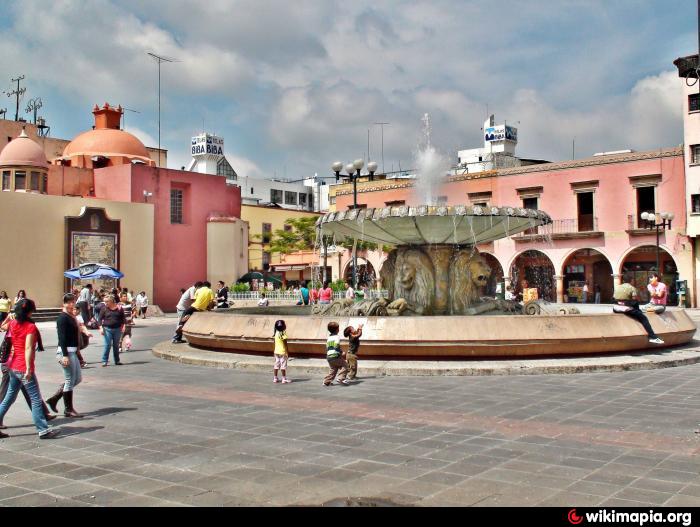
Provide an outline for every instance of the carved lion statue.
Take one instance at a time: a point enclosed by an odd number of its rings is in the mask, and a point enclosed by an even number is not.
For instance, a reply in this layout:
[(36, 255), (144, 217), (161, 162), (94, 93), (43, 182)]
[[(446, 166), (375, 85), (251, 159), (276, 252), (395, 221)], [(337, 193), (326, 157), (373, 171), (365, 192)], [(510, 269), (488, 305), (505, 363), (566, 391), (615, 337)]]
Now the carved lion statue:
[(455, 314), (466, 314), (467, 310), (481, 303), (481, 292), (487, 285), (492, 270), (485, 262), (478, 252), (470, 250), (462, 250), (457, 253), (451, 266), (449, 286), (450, 290), (450, 313)]
[(407, 314), (431, 314), (435, 296), (435, 283), (434, 268), (430, 257), (420, 250), (408, 247), (397, 249), (394, 273), (394, 285), (392, 298), (405, 300)]
[(382, 288), (386, 289), (388, 292), (388, 298), (394, 298), (394, 282), (395, 266), (398, 250), (396, 249), (390, 251), (386, 259), (383, 263), (379, 273)]

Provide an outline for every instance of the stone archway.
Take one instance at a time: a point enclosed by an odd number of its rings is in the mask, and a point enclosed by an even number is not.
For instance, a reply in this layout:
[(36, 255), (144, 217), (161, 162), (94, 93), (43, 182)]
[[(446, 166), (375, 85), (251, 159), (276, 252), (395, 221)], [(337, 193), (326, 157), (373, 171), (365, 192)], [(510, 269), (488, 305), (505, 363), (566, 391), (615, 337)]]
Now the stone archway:
[(562, 268), (564, 302), (583, 302), (583, 284), (587, 281), (589, 291), (587, 297), (587, 303), (596, 303), (596, 290), (600, 291), (600, 303), (608, 303), (612, 301), (614, 286), (613, 269), (607, 257), (598, 250), (587, 248), (576, 250), (565, 259)]
[(510, 270), (511, 283), (513, 290), (518, 298), (522, 298), (523, 289), (526, 281), (529, 288), (536, 288), (538, 292), (538, 298), (552, 302), (556, 301), (556, 292), (555, 269), (551, 260), (547, 255), (540, 251), (536, 250), (527, 250), (517, 256), (512, 263)]
[[(481, 252), (480, 254), (491, 270), (491, 274), (488, 283), (483, 292), (484, 296), (495, 297), (496, 295), (497, 284), (504, 282), (504, 272), (502, 266), (496, 257), (489, 253)], [(504, 294), (504, 291), (500, 292)]]
[[(624, 256), (620, 266), (620, 272), (623, 281), (631, 284), (637, 288), (641, 302), (646, 302), (650, 299), (647, 288), (650, 274), (657, 271), (656, 259), (657, 251), (656, 246), (652, 245), (637, 246)], [(679, 276), (677, 265), (671, 254), (663, 248), (659, 248), (660, 266), (660, 278), (668, 286), (668, 294), (667, 303), (675, 306), (678, 302), (676, 282)]]

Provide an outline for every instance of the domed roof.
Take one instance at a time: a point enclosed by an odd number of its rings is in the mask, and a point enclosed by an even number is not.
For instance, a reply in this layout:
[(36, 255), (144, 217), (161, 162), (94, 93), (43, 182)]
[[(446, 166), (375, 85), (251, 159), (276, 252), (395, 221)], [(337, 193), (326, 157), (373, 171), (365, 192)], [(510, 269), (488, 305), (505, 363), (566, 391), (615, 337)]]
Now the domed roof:
[(7, 144), (0, 154), (0, 167), (25, 167), (48, 168), (48, 164), (46, 156), (42, 147), (33, 140), (29, 138), (23, 130), (19, 137), (16, 138)]
[(79, 135), (65, 147), (63, 154), (64, 158), (82, 155), (122, 156), (136, 158), (142, 158), (147, 161), (151, 159), (146, 148), (140, 140), (133, 135), (123, 130), (111, 129), (95, 129)]

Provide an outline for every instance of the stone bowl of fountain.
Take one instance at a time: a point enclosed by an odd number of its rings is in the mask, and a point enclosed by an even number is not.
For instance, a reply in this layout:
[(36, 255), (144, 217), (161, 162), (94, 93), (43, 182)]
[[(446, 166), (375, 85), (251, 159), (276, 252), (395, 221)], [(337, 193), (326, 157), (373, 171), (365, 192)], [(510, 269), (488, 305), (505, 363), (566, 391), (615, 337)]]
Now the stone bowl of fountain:
[[(364, 324), (361, 352), (362, 358), (393, 359), (480, 358), (583, 355), (630, 352), (660, 346), (650, 344), (641, 325), (626, 316), (613, 313), (611, 305), (582, 310), (567, 304), (551, 304), (540, 301), (524, 305), (480, 296), (492, 272), (475, 246), (551, 223), (550, 217), (542, 211), (509, 207), (431, 206), (351, 209), (327, 214), (317, 221), (318, 236), (366, 241), (393, 246), (380, 271), (380, 280), (389, 297), (361, 301), (341, 300), (325, 306), (235, 309), (195, 314), (185, 325), (184, 334), (190, 345), (225, 352), (270, 354), (274, 348), (273, 330), (276, 319), (286, 321), (290, 355), (324, 357), (328, 323), (335, 320), (341, 327)], [(648, 313), (652, 326), (668, 347), (689, 343), (697, 329), (683, 309), (670, 309), (662, 314)]]

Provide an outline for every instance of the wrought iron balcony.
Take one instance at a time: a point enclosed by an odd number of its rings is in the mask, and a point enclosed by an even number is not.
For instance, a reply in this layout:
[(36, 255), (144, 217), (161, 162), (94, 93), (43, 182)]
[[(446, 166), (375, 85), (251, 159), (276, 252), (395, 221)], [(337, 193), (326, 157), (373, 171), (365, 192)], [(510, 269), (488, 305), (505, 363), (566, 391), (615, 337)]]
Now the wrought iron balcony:
[(577, 218), (569, 219), (554, 219), (551, 224), (529, 229), (520, 234), (512, 237), (515, 241), (519, 242), (544, 240), (548, 238), (556, 239), (590, 238), (603, 236), (602, 232), (598, 231), (598, 219), (592, 215), (582, 215)]

